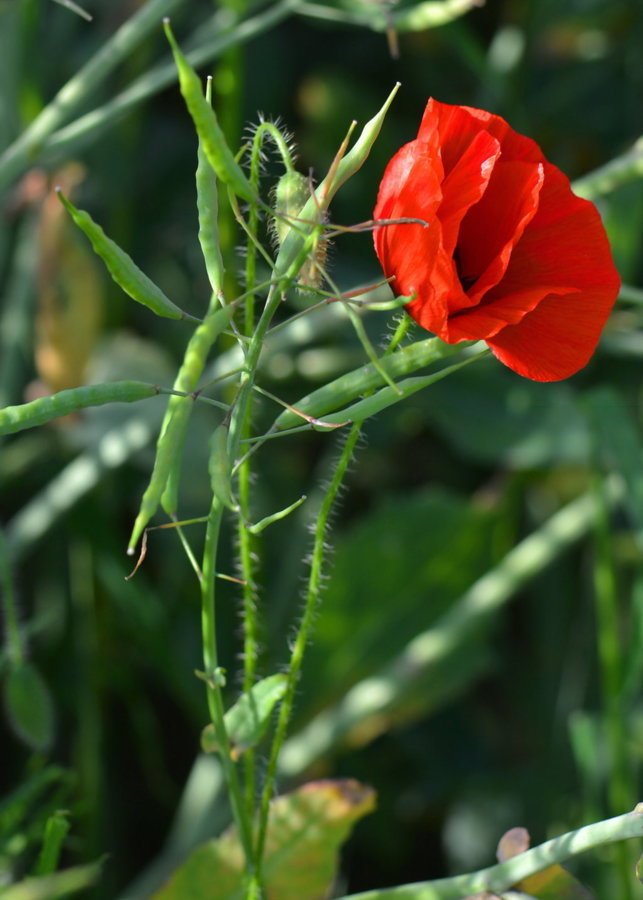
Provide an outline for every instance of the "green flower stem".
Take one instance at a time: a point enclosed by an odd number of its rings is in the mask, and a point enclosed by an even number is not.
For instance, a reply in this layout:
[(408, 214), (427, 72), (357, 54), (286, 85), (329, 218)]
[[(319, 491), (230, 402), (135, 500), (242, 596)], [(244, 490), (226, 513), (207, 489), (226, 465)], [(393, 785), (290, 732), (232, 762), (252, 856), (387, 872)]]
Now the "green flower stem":
[(0, 592), (2, 596), (2, 607), (5, 626), (5, 642), (8, 658), (13, 665), (20, 665), (25, 659), (25, 649), (18, 621), (12, 575), (10, 566), (9, 555), (3, 529), (0, 527)]
[(361, 422), (356, 422), (350, 429), (330, 483), (322, 501), (316, 524), (310, 570), (303, 614), (292, 650), (288, 673), (286, 692), (281, 704), (275, 733), (271, 748), (260, 808), (256, 847), (256, 862), (258, 873), (260, 873), (268, 825), (270, 803), (274, 793), (279, 755), (285, 740), (294, 702), (296, 689), (305, 651), (318, 605), (322, 582), (322, 573), (325, 554), (325, 541), (328, 519), (350, 462), (361, 431)]
[[(623, 672), (622, 659), (623, 649), (619, 638), (620, 620), (617, 588), (615, 578), (609, 523), (608, 504), (604, 496), (601, 476), (596, 475), (594, 485), (594, 494), (596, 501), (596, 513), (594, 517), (595, 550), (594, 579), (599, 668), (602, 686), (603, 722), (608, 754), (608, 793), (610, 812), (615, 813), (632, 804), (632, 774), (628, 763), (628, 739), (623, 698)], [(626, 846), (621, 845), (618, 849), (620, 885), (619, 896), (626, 900), (633, 896), (630, 874), (630, 855)]]
[(149, 33), (158, 28), (159, 21), (180, 4), (182, 0), (148, 0), (104, 45), (89, 62), (72, 77), (23, 133), (5, 152), (0, 158), (0, 191), (23, 172), (27, 166), (33, 164), (47, 138), (58, 128), (67, 121), (76, 109), (95, 94), (98, 87), (106, 78), (145, 38)]
[(484, 892), (498, 894), (511, 889), (513, 885), (530, 876), (585, 852), (614, 842), (636, 837), (643, 837), (643, 804), (639, 804), (632, 812), (583, 827), (555, 838), (503, 862), (474, 873), (431, 881), (408, 884), (386, 889), (369, 891), (348, 895), (340, 900), (457, 900)]
[[(428, 629), (415, 637), (404, 650), (379, 672), (359, 682), (349, 690), (340, 703), (322, 712), (304, 729), (285, 744), (280, 761), (280, 774), (285, 778), (296, 776), (344, 741), (348, 735), (368, 722), (380, 718), (406, 695), (415, 682), (431, 667), (436, 667), (445, 660), (524, 585), (572, 544), (591, 529), (596, 510), (596, 497), (590, 491), (559, 510), (542, 526), (519, 543), (492, 569), (475, 582), (449, 610)], [(610, 480), (607, 484), (607, 499), (611, 505), (621, 499), (624, 492), (622, 483)]]
[[(251, 689), (256, 677), (258, 650), (258, 625), (256, 611), (257, 594), (254, 578), (253, 547), (256, 539), (247, 526), (250, 517), (251, 470), (250, 459), (247, 455), (239, 466), (237, 478), (237, 495), (239, 506), (239, 515), (237, 519), (237, 530), (241, 576), (244, 583), (242, 589), (244, 628), (244, 666), (243, 689), (246, 693)], [(251, 201), (248, 214), (247, 229), (248, 236), (245, 275), (246, 296), (243, 329), (245, 335), (251, 339), (254, 333), (255, 317), (256, 264), (259, 221), (259, 205)], [(258, 197), (261, 169), (261, 151), (264, 138), (269, 135), (278, 147), (286, 167), (293, 167), (287, 145), (278, 129), (272, 123), (264, 122), (257, 128), (251, 146), (249, 179), (254, 192)], [(255, 795), (255, 752), (250, 748), (244, 757), (246, 807), (250, 816), (254, 815)], [(239, 432), (239, 445), (251, 436), (252, 391), (247, 397), (247, 404)]]
[(622, 186), (643, 177), (643, 136), (635, 142), (631, 149), (602, 166), (573, 182), (572, 186), (574, 193), (583, 198), (592, 200), (609, 193)]
[(244, 803), (236, 767), (231, 758), (230, 745), (224, 720), (224, 708), (220, 687), (216, 684), (215, 675), (218, 668), (218, 660), (216, 622), (216, 559), (223, 507), (216, 495), (213, 499), (207, 523), (202, 565), (201, 594), (202, 602), (201, 617), (204, 667), (207, 678), (213, 681), (207, 685), (207, 699), (209, 712), (220, 751), (219, 756), (228, 788), (233, 815), (245, 854), (248, 876), (252, 874), (253, 864), (252, 827)]

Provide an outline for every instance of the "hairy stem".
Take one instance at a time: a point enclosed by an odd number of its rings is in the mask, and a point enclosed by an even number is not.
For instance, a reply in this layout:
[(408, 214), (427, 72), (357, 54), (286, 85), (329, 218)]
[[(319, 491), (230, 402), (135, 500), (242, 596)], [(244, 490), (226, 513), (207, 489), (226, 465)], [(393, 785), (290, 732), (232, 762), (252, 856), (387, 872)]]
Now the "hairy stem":
[(256, 850), (256, 865), (260, 873), (268, 825), (270, 801), (274, 792), (279, 754), (285, 740), (294, 702), (296, 688), (320, 595), (325, 554), (325, 538), (330, 513), (341, 486), (361, 431), (361, 421), (352, 425), (346, 439), (332, 478), (322, 502), (316, 524), (310, 570), (303, 613), (293, 647), (289, 666), (286, 692), (281, 704), (275, 735), (272, 743), (265, 782), (262, 794)]

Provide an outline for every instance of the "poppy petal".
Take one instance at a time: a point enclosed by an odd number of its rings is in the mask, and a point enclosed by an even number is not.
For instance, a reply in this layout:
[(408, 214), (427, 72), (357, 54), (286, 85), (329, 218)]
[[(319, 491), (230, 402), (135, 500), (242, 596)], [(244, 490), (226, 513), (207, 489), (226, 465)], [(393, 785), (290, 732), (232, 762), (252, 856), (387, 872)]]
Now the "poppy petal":
[(469, 339), (484, 339), (501, 361), (521, 375), (540, 381), (557, 380), (575, 373), (589, 360), (618, 293), (619, 277), (611, 258), (609, 244), (598, 213), (592, 204), (573, 195), (568, 179), (544, 158), (536, 143), (514, 131), (498, 116), (468, 107), (456, 107), (429, 100), (416, 139), (395, 155), (383, 178), (375, 214), (381, 217), (421, 216), (429, 226), (388, 226), (377, 230), (374, 245), (386, 275), (394, 279), (395, 290), (406, 295), (417, 294), (406, 310), (424, 327), (451, 343)]

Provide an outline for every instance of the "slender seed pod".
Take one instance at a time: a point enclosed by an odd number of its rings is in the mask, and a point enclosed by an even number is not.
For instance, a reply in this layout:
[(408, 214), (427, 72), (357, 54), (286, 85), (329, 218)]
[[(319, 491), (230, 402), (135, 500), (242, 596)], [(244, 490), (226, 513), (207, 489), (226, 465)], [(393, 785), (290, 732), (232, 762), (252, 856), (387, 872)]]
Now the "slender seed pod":
[[(127, 552), (132, 552), (141, 534), (161, 502), (165, 511), (172, 514), (176, 511), (179, 473), (181, 458), (194, 401), (193, 396), (181, 396), (173, 395), (169, 400), (157, 443), (157, 452), (151, 477), (142, 499), (140, 509), (134, 524)], [(183, 362), (175, 380), (174, 389), (183, 394), (190, 394), (195, 390), (205, 364), (208, 352), (214, 342), (229, 324), (235, 307), (230, 305), (212, 311), (196, 329), (187, 347)]]
[(174, 319), (193, 318), (175, 305), (149, 277), (142, 272), (126, 252), (122, 250), (86, 212), (78, 209), (62, 194), (61, 190), (57, 187), (58, 196), (76, 224), (89, 239), (95, 252), (103, 261), (113, 279), (125, 293), (160, 316)]
[(324, 423), (335, 424), (349, 422), (360, 422), (377, 414), (392, 405), (437, 382), (489, 352), (485, 350), (480, 353), (466, 358), (458, 363), (446, 367), (428, 375), (409, 378), (396, 383), (394, 387), (387, 386), (373, 394), (335, 413), (324, 415)]
[(194, 401), (192, 397), (171, 397), (172, 412), (160, 434), (157, 442), (155, 462), (150, 480), (142, 498), (140, 508), (133, 527), (128, 548), (128, 554), (132, 555), (137, 542), (149, 521), (156, 511), (167, 482), (167, 478), (177, 451), (177, 443), (187, 427)]
[[(199, 138), (198, 157), (198, 163), (196, 173), (197, 204), (199, 227), (198, 237), (210, 284), (215, 295), (219, 296), (223, 291), (224, 266), (220, 248), (218, 228), (218, 201), (217, 176), (207, 157)], [(210, 79), (208, 79), (208, 86), (206, 90), (206, 102), (210, 104)]]
[(256, 200), (256, 194), (240, 166), (236, 161), (226, 141), (214, 111), (203, 95), (201, 81), (181, 51), (170, 28), (167, 18), (164, 22), (165, 32), (171, 47), (178, 73), (180, 89), (194, 123), (205, 154), (213, 169), (220, 180), (227, 185), (239, 196), (248, 201)]
[(230, 476), (232, 467), (230, 461), (227, 444), (229, 428), (223, 424), (215, 429), (210, 440), (210, 453), (208, 467), (212, 491), (224, 506), (232, 510), (237, 510), (237, 505), (232, 497)]
[(0, 410), (0, 435), (13, 433), (45, 423), (54, 419), (74, 413), (83, 408), (102, 405), (115, 402), (133, 402), (155, 396), (160, 393), (160, 388), (147, 383), (132, 381), (121, 381), (95, 385), (85, 386), (61, 391), (51, 396), (37, 399), (28, 403), (6, 407)]
[[(174, 389), (182, 393), (189, 394), (195, 390), (204, 368), (208, 353), (215, 340), (229, 324), (234, 310), (233, 304), (212, 311), (196, 329), (187, 347), (183, 362), (175, 380)], [(181, 432), (176, 431), (174, 437), (175, 451), (164, 489), (160, 498), (161, 506), (168, 515), (174, 515), (178, 506), (178, 494), (182, 457), (189, 421), (189, 417), (184, 420)], [(172, 417), (174, 409), (173, 400), (182, 398), (170, 398), (162, 427), (161, 434)]]
[[(343, 375), (294, 403), (293, 408), (309, 416), (318, 417), (338, 410), (342, 410), (344, 406), (367, 392), (382, 386), (384, 379), (372, 362)], [(449, 345), (436, 338), (429, 338), (400, 349), (393, 354), (380, 359), (380, 367), (393, 379), (410, 373), (455, 354), (476, 342), (462, 342), (458, 344)], [(274, 424), (278, 429), (290, 428), (302, 424), (302, 419), (291, 409), (286, 409), (276, 420)]]

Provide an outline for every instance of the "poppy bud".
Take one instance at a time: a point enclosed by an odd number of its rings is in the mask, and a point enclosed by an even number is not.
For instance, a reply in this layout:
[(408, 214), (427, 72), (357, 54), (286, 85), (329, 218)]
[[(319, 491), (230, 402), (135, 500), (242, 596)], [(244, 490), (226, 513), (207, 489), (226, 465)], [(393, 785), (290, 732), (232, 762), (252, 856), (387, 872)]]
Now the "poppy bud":
[[(311, 195), (310, 181), (302, 174), (294, 170), (290, 170), (281, 177), (274, 188), (274, 232), (279, 248), (292, 229), (297, 227), (297, 219)], [(317, 239), (314, 244), (309, 257), (302, 266), (299, 273), (299, 284), (301, 288), (314, 288), (319, 286), (321, 280), (320, 271), (326, 261), (327, 249), (327, 242), (323, 239)]]

